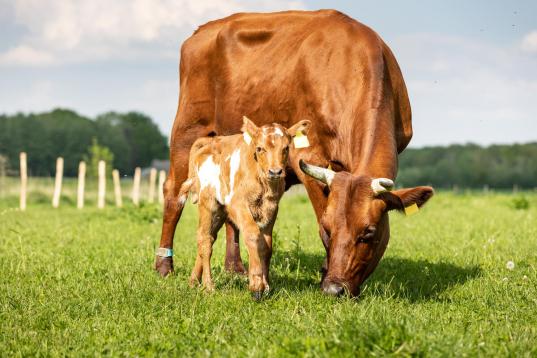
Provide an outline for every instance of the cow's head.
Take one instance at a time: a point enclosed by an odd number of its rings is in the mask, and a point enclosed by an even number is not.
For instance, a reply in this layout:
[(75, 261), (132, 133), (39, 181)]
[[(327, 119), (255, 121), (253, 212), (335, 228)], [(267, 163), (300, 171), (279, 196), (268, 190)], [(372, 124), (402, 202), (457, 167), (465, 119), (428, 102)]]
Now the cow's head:
[(360, 285), (375, 268), (383, 254), (389, 238), (389, 227), (386, 213), (390, 210), (397, 210), (402, 211), (407, 207), (415, 204), (421, 208), (434, 193), (432, 188), (424, 186), (397, 190), (393, 190), (394, 184), (392, 180), (384, 178), (373, 178), (363, 175), (355, 175), (344, 171), (336, 173), (332, 170), (307, 164), (301, 160), (300, 165), (303, 172), (327, 185), (329, 192), (326, 209), (320, 221), (320, 231), (328, 251), (328, 265), (322, 285), (323, 292), (333, 295), (340, 295), (346, 292), (353, 296), (359, 294)]
[(261, 175), (268, 180), (277, 181), (285, 177), (285, 169), (288, 163), (289, 149), (292, 139), (299, 130), (306, 134), (311, 124), (310, 120), (303, 120), (297, 123), (288, 129), (279, 124), (275, 123), (258, 127), (250, 120), (246, 117), (243, 117), (243, 124), (242, 131), (246, 141), (254, 150), (254, 158), (257, 163)]

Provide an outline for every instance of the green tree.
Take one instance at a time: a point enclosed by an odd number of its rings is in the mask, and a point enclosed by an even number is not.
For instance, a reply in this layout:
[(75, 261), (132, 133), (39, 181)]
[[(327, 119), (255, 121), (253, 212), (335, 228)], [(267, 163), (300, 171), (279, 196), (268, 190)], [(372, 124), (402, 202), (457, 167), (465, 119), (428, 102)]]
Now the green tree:
[(64, 157), (64, 175), (69, 176), (76, 176), (79, 162), (87, 152), (88, 147), (92, 144), (92, 138), (96, 138), (99, 144), (105, 146), (114, 154), (115, 166), (123, 173), (133, 173), (135, 166), (148, 166), (153, 159), (162, 159), (168, 157), (168, 150), (167, 139), (159, 130), (151, 118), (139, 113), (131, 112), (126, 114), (111, 112), (98, 116), (96, 120), (82, 116), (73, 111), (65, 109), (56, 109), (50, 112), (31, 114), (0, 115), (0, 154), (7, 156), (11, 170), (18, 170), (19, 152), (24, 151), (28, 153), (28, 170), (30, 176), (54, 176), (56, 158), (60, 156)]
[(87, 173), (89, 177), (98, 177), (98, 164), (101, 160), (105, 161), (106, 165), (106, 171), (108, 174), (113, 167), (114, 155), (108, 148), (99, 144), (97, 138), (93, 138), (92, 143), (88, 148), (83, 160), (87, 163)]

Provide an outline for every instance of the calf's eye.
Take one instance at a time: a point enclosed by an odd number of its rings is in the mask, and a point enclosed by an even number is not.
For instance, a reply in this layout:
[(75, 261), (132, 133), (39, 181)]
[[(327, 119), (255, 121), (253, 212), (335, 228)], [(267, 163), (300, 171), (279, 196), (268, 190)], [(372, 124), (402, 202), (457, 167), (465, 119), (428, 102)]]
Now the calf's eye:
[(257, 153), (261, 153), (263, 150), (263, 148), (259, 147), (257, 147), (256, 150)]

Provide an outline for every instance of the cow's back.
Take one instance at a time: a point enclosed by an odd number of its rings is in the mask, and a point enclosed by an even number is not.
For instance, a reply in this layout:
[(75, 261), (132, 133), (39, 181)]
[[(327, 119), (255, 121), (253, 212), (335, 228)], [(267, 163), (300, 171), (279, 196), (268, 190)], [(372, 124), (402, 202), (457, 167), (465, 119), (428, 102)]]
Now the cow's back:
[[(224, 135), (239, 132), (242, 116), (247, 115), (260, 125), (275, 121), (288, 127), (299, 120), (308, 118), (313, 121), (312, 138), (327, 152), (334, 152), (338, 146), (333, 142), (342, 140), (341, 131), (353, 133), (362, 121), (376, 121), (370, 118), (356, 118), (366, 111), (387, 108), (391, 111), (396, 150), (400, 152), (405, 148), (412, 135), (410, 107), (404, 82), (396, 61), (389, 49), (374, 31), (341, 13), (333, 10), (323, 10), (314, 12), (295, 11), (266, 14), (247, 13), (235, 15), (203, 25), (184, 43), (181, 53), (181, 97), (174, 131), (181, 132), (186, 128), (199, 126), (201, 135), (211, 134)], [(180, 115), (182, 105), (185, 115)], [(337, 156), (337, 152), (328, 155)]]

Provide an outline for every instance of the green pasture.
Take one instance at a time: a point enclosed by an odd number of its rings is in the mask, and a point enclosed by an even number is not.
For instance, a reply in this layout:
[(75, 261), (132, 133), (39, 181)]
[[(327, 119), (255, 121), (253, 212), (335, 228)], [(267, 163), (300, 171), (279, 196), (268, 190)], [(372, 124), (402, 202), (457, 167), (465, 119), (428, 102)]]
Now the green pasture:
[(319, 271), (324, 255), (310, 203), (302, 193), (284, 196), (275, 230), (275, 251), (272, 263), (272, 294), (258, 303), (251, 299), (245, 278), (223, 272), (224, 240), (216, 241), (212, 265), (217, 292), (210, 294), (187, 285), (195, 254), (196, 207), (188, 205), (176, 232), (175, 258), (176, 274), (164, 280), (157, 276), (152, 267), (160, 233), (161, 209), (156, 205), (131, 206), (127, 198), (130, 192), (125, 188), (126, 204), (121, 210), (114, 207), (109, 183), (109, 205), (103, 211), (95, 208), (96, 194), (90, 191), (86, 209), (75, 209), (74, 182), (68, 182), (60, 209), (51, 209), (50, 201), (52, 181), (37, 183), (31, 179), (27, 212), (19, 212), (16, 184), (10, 182), (0, 190), (0, 356), (210, 356), (447, 356), (497, 356), (528, 357), (537, 355), (537, 193), (503, 194), (459, 193), (439, 192), (419, 214), (409, 217), (391, 212), (392, 237), (387, 252), (376, 271), (363, 287), (361, 296), (355, 299), (325, 297), (319, 289)]

